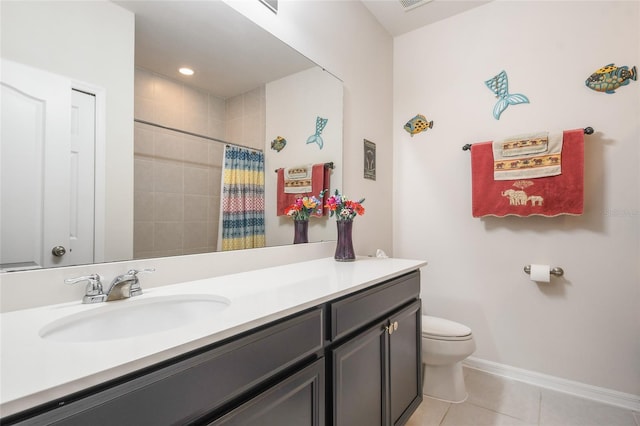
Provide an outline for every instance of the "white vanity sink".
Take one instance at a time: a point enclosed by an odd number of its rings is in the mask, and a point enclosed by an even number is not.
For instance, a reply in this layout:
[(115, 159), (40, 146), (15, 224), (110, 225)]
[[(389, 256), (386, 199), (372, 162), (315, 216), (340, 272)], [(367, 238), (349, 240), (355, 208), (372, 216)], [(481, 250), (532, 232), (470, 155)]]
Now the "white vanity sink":
[(214, 321), (217, 314), (229, 306), (231, 302), (224, 297), (202, 294), (176, 295), (151, 297), (139, 299), (135, 298), (112, 302), (106, 302), (102, 306), (83, 312), (68, 315), (52, 322), (43, 327), (39, 332), (41, 338), (53, 341), (77, 343), (92, 342), (136, 337), (153, 333), (162, 332), (172, 329), (185, 326), (198, 321)]

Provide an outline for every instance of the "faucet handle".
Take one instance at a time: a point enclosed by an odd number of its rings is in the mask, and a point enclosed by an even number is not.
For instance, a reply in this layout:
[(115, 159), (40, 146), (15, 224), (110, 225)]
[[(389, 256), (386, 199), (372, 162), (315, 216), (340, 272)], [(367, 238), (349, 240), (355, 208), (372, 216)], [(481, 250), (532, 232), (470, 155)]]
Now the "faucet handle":
[(130, 287), (130, 297), (141, 295), (142, 291), (137, 274), (142, 273), (150, 273), (155, 272), (155, 268), (148, 268), (139, 270), (133, 268), (126, 273), (134, 279)]
[(87, 304), (92, 303), (104, 302), (106, 300), (106, 296), (103, 291), (101, 280), (102, 277), (98, 274), (90, 274), (90, 275), (73, 278), (65, 279), (64, 282), (70, 285), (87, 281), (87, 284), (85, 292), (85, 296), (83, 298), (83, 303)]
[(135, 276), (140, 273), (150, 273), (155, 272), (155, 268), (147, 268), (139, 270), (133, 269), (132, 269), (127, 272), (128, 275), (132, 275)]

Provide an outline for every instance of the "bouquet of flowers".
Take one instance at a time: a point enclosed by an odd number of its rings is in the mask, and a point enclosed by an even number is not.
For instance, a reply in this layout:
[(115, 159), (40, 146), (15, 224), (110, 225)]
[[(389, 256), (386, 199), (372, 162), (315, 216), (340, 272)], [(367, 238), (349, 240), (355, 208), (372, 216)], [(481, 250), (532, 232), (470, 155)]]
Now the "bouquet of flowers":
[(336, 220), (341, 221), (351, 221), (358, 215), (364, 215), (365, 210), (362, 204), (364, 201), (364, 197), (358, 201), (354, 201), (350, 200), (336, 189), (334, 195), (328, 198), (324, 206), (330, 210), (330, 216), (336, 216)]
[(320, 214), (322, 213), (322, 204), (319, 198), (315, 196), (308, 197), (307, 196), (303, 197), (296, 198), (296, 202), (285, 209), (285, 214), (291, 217), (295, 220), (308, 220), (311, 214), (317, 213)]

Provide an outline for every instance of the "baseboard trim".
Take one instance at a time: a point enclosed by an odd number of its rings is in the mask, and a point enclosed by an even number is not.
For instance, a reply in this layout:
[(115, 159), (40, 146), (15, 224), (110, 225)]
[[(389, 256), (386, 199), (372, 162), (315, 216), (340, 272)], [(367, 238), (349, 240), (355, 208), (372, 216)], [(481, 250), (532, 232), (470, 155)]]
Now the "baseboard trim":
[(523, 382), (556, 391), (565, 393), (619, 407), (637, 411), (640, 411), (640, 395), (635, 395), (573, 381), (528, 370), (497, 363), (473, 357), (469, 357), (463, 363), (464, 366), (488, 373)]

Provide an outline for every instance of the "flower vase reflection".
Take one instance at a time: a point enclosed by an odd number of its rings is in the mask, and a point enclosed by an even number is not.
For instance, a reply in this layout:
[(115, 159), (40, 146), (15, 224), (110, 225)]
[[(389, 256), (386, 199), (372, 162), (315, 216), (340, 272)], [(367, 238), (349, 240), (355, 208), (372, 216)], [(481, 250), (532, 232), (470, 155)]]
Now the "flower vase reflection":
[(293, 244), (308, 243), (308, 228), (309, 220), (294, 220), (294, 239)]
[(308, 229), (309, 217), (314, 214), (317, 215), (322, 215), (322, 201), (315, 196), (305, 196), (296, 198), (296, 202), (285, 209), (285, 214), (294, 220), (294, 239), (293, 244), (308, 243)]

